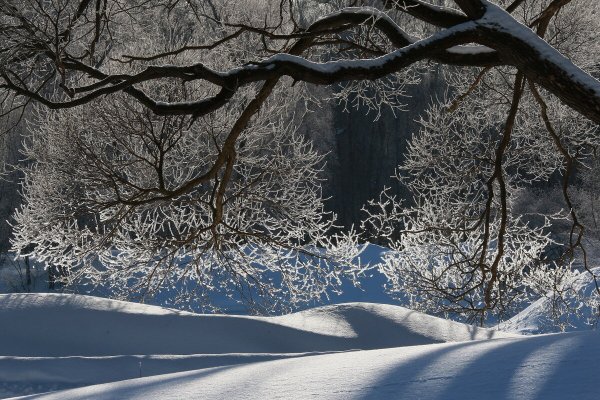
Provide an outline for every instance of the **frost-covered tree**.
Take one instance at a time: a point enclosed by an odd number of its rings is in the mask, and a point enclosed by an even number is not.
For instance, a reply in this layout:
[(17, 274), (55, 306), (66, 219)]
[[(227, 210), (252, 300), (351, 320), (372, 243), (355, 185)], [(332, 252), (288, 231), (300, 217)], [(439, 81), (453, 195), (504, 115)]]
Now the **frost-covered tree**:
[[(256, 93), (256, 87), (241, 87), (235, 98), (208, 115), (159, 115), (122, 92), (93, 100), (84, 106), (51, 111), (41, 105), (28, 118), (29, 132), (22, 152), (33, 163), (25, 169), (24, 189), (26, 204), (16, 214), (15, 245), (23, 255), (31, 252), (61, 274), (66, 283), (111, 286), (111, 294), (133, 299), (164, 290), (176, 300), (211, 306), (211, 295), (226, 293), (259, 311), (281, 310), (327, 294), (326, 290), (335, 290), (341, 276), (352, 271), (339, 265), (348, 265), (358, 250), (354, 238), (332, 237), (333, 217), (324, 211), (320, 185), (323, 156), (295, 129), (308, 109), (303, 103), (311, 100), (304, 86), (290, 87), (281, 86), (261, 106), (261, 112), (242, 124), (237, 115)], [(210, 21), (190, 32), (182, 14), (174, 10), (166, 20), (126, 33), (152, 38), (145, 50), (159, 52), (186, 42), (192, 34), (211, 36), (217, 28)], [(213, 88), (204, 81), (178, 82), (170, 78), (155, 85), (141, 85), (148, 93), (181, 102), (210, 95)], [(244, 58), (261, 43), (244, 38), (224, 51), (220, 49), (201, 55), (215, 66), (232, 64)], [(177, 57), (162, 57), (164, 62), (197, 62), (201, 59), (184, 54)], [(137, 50), (130, 40), (122, 45), (121, 54)], [(112, 67), (119, 68), (122, 62), (114, 61)]]
[[(364, 225), (379, 235), (394, 251), (387, 254), (382, 270), (389, 279), (391, 291), (409, 298), (413, 307), (435, 312), (460, 314), (484, 323), (491, 312), (500, 318), (509, 316), (533, 298), (553, 293), (557, 302), (568, 302), (561, 294), (572, 295), (567, 288), (578, 268), (591, 270), (583, 240), (586, 224), (579, 216), (584, 210), (575, 207), (570, 183), (576, 170), (588, 168), (590, 155), (600, 143), (598, 124), (585, 119), (537, 86), (520, 69), (499, 67), (474, 70), (446, 70), (450, 94), (435, 103), (420, 122), (421, 128), (410, 143), (406, 162), (397, 169), (396, 177), (411, 191), (413, 203), (403, 203), (384, 191), (378, 201), (373, 201)], [(598, 72), (598, 3), (582, 1), (560, 10), (540, 1), (524, 3), (516, 14), (542, 37), (579, 65), (585, 65), (593, 74)], [(521, 203), (530, 196), (534, 186), (557, 175), (562, 175), (563, 212), (542, 207), (522, 207)], [(552, 235), (551, 225), (563, 225), (566, 218), (572, 222), (565, 235)], [(557, 256), (548, 254), (547, 249), (559, 246), (563, 249)]]
[[(513, 301), (512, 288), (547, 242), (544, 225), (530, 226), (527, 219), (510, 212), (513, 198), (523, 183), (543, 179), (555, 168), (570, 170), (575, 158), (569, 138), (587, 145), (597, 136), (594, 128), (600, 121), (600, 83), (591, 74), (597, 66), (597, 36), (584, 23), (597, 21), (598, 6), (594, 0), (555, 0), (517, 1), (457, 0), (433, 4), (419, 0), (359, 1), (278, 0), (249, 2), (148, 0), (8, 0), (0, 3), (0, 84), (5, 112), (23, 110), (32, 100), (40, 105), (25, 152), (36, 163), (28, 170), (24, 186), (27, 203), (17, 216), (15, 250), (33, 245), (32, 255), (90, 277), (107, 275), (139, 290), (184, 280), (193, 286), (232, 288), (247, 296), (262, 294), (295, 299), (317, 296), (338, 279), (337, 265), (320, 268), (318, 260), (350, 260), (354, 241), (332, 240), (327, 235), (334, 223), (323, 215), (318, 180), (320, 157), (294, 132), (299, 102), (313, 101), (311, 85), (342, 84), (336, 99), (361, 103), (375, 109), (386, 106), (398, 109), (404, 104), (402, 86), (416, 82), (432, 63), (449, 66), (449, 99), (434, 107), (424, 121), (424, 131), (415, 141), (406, 176), (415, 191), (417, 207), (392, 212), (401, 220), (401, 229), (428, 229), (411, 243), (403, 234), (399, 247), (415, 249), (420, 268), (428, 270), (428, 260), (457, 267), (464, 275), (458, 281), (415, 274), (432, 281), (434, 291), (424, 292), (445, 300), (431, 303), (451, 311), (473, 310), (482, 315)], [(455, 307), (455, 286), (478, 295)], [(451, 262), (437, 247), (455, 246)], [(427, 227), (438, 222), (442, 209), (450, 225)], [(101, 254), (102, 267), (87, 259), (90, 254)], [(373, 225), (390, 223), (373, 214)], [(426, 165), (440, 153), (440, 164)], [(573, 212), (575, 230), (582, 228)]]

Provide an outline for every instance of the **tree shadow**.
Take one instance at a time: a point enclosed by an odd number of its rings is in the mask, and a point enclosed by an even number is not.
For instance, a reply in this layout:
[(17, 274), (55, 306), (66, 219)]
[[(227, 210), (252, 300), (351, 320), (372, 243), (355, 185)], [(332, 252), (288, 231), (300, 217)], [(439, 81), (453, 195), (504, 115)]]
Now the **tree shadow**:
[[(600, 374), (595, 371), (596, 358), (600, 351), (600, 334), (585, 332), (583, 333), (560, 334), (518, 339), (504, 339), (466, 343), (444, 346), (408, 362), (403, 362), (385, 373), (373, 384), (368, 387), (362, 399), (482, 399), (562, 399), (567, 392), (570, 398), (585, 399), (597, 399), (597, 393), (592, 391)], [(578, 363), (586, 368), (576, 368)]]

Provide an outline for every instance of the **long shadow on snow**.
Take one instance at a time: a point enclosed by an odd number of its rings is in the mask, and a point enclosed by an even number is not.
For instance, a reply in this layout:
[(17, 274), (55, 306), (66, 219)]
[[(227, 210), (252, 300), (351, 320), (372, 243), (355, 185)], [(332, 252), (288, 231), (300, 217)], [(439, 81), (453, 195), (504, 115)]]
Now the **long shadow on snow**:
[[(583, 369), (573, 367), (586, 358), (589, 366), (595, 365), (600, 349), (600, 334), (587, 332), (567, 335), (560, 334), (520, 339), (502, 339), (490, 341), (479, 341), (445, 346), (409, 362), (405, 360), (395, 368), (387, 372), (375, 383), (370, 385), (362, 399), (442, 399), (446, 400), (459, 399), (561, 399), (565, 392), (578, 399), (597, 399), (597, 393), (592, 391), (595, 387), (599, 375), (594, 368)], [(569, 385), (570, 389), (565, 391), (565, 385)], [(440, 385), (440, 380), (448, 382)], [(516, 379), (525, 375), (525, 379)]]

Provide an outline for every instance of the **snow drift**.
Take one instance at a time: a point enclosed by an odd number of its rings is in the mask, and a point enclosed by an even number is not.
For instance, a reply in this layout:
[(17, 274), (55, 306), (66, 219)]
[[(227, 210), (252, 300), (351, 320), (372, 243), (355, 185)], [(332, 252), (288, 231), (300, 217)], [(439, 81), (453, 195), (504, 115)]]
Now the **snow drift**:
[(158, 307), (79, 295), (55, 294), (0, 294), (0, 320), (7, 321), (0, 332), (0, 355), (28, 357), (94, 356), (161, 354), (292, 353), (320, 351), (338, 351), (354, 349), (368, 349), (503, 337), (508, 335), (491, 330), (479, 328), (418, 313), (399, 306), (359, 303), (329, 306), (278, 317), (260, 317), (194, 314)]
[(78, 295), (56, 294), (0, 294), (0, 318), (4, 322), (0, 331), (0, 397), (62, 389), (184, 371), (216, 368), (359, 349), (374, 349), (506, 337), (511, 335), (436, 318), (397, 306), (363, 303), (353, 303), (322, 307), (279, 317), (258, 317), (196, 314), (152, 306)]

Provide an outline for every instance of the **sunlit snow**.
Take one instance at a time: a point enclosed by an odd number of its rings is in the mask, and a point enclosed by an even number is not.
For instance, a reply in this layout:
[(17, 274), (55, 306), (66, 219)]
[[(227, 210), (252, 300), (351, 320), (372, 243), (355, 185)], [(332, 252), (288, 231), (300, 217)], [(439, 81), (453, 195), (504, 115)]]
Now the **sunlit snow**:
[(470, 399), (595, 398), (596, 361), (600, 353), (600, 336), (595, 332), (579, 332), (528, 337), (475, 327), (429, 316), (399, 306), (365, 303), (350, 303), (321, 307), (279, 317), (258, 317), (192, 314), (158, 307), (76, 295), (60, 294), (0, 294), (0, 314), (3, 324), (0, 334), (0, 394), (4, 396), (31, 394), (29, 398), (60, 399), (293, 399), (315, 398), (336, 399)]

